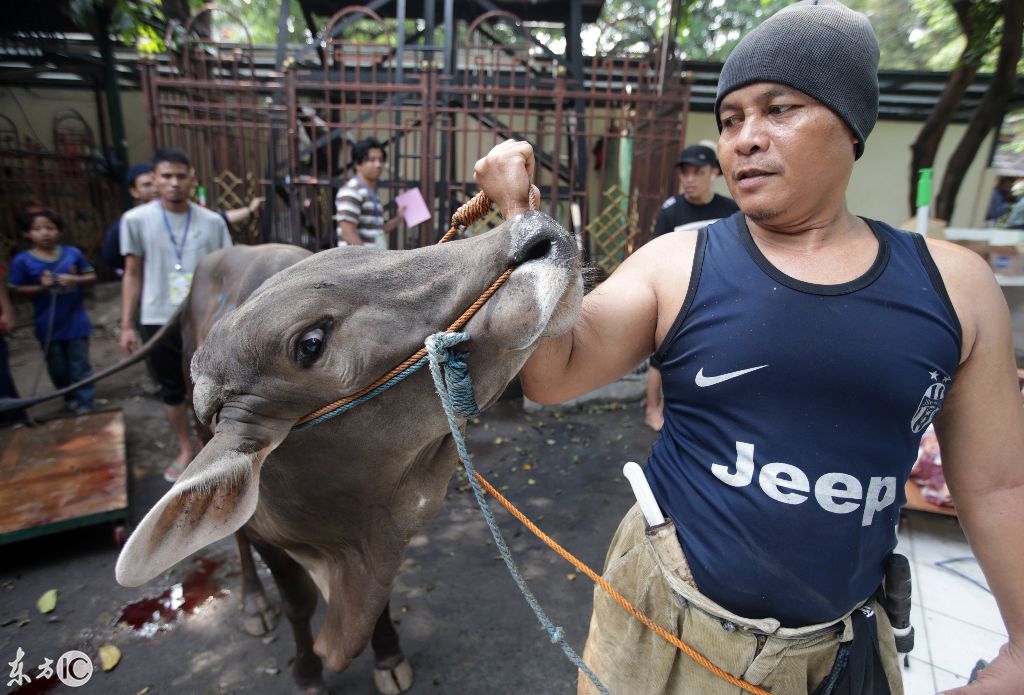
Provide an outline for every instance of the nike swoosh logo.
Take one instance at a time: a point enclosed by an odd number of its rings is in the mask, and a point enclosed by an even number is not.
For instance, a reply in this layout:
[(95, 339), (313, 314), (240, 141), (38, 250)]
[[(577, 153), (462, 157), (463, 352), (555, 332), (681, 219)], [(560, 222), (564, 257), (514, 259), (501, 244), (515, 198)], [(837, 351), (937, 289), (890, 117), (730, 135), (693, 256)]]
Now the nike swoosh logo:
[(697, 386), (702, 388), (712, 386), (760, 369), (767, 367), (768, 364), (755, 367), (736, 371), (716, 376), (704, 376), (702, 367), (695, 376), (695, 382)]

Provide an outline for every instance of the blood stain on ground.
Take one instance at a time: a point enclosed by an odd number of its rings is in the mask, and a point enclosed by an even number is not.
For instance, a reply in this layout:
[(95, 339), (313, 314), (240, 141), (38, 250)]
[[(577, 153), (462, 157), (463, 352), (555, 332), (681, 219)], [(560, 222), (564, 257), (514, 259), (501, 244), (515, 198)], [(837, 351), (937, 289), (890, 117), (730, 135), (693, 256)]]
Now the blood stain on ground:
[(169, 588), (156, 597), (143, 598), (124, 607), (116, 623), (126, 625), (144, 637), (152, 637), (159, 631), (168, 627), (186, 614), (192, 614), (210, 599), (222, 597), (229, 593), (216, 582), (213, 576), (217, 569), (223, 564), (223, 560), (200, 558), (195, 561), (199, 566), (180, 583)]

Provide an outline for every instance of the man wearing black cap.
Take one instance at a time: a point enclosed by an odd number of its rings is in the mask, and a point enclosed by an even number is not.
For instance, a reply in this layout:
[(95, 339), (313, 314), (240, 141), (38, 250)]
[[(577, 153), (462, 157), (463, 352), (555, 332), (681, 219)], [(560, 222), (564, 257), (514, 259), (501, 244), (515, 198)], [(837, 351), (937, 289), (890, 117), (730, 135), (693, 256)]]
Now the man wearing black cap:
[[(126, 181), (135, 206), (155, 200), (159, 195), (154, 178), (152, 165), (146, 163), (132, 165), (126, 176)], [(106, 230), (102, 252), (102, 258), (106, 266), (115, 271), (119, 278), (124, 273), (124, 257), (120, 251), (120, 229), (121, 217)]]
[(677, 165), (679, 185), (682, 193), (669, 198), (664, 202), (656, 220), (653, 237), (670, 232), (681, 226), (706, 221), (711, 222), (731, 215), (739, 209), (733, 200), (713, 192), (712, 185), (714, 178), (721, 173), (717, 159), (713, 150), (705, 145), (695, 144), (687, 147), (681, 152)]
[[(568, 333), (542, 343), (519, 374), (525, 395), (541, 403), (563, 402), (621, 377), (652, 353), (663, 373), (665, 421), (644, 476), (667, 522), (650, 527), (636, 506), (626, 514), (609, 548), (604, 578), (656, 623), (675, 632), (722, 671), (774, 694), (902, 693), (901, 673), (889, 621), (878, 596), (891, 560), (903, 491), (923, 433), (933, 420), (943, 453), (943, 468), (964, 529), (1001, 611), (1010, 640), (974, 684), (955, 691), (964, 695), (1019, 694), (1024, 675), (1024, 558), (1018, 534), (1024, 525), (1024, 414), (1017, 385), (1012, 329), (1005, 300), (987, 264), (971, 251), (856, 216), (845, 207), (848, 182), (878, 116), (877, 43), (868, 19), (833, 0), (803, 1), (777, 12), (741, 40), (722, 68), (716, 103), (721, 168), (741, 212), (702, 230), (663, 235), (633, 253), (604, 283), (585, 297), (580, 317)], [(739, 693), (739, 689), (649, 631), (598, 588), (584, 659), (613, 693)], [(527, 210), (534, 159), (530, 145), (509, 140), (476, 164), (477, 181), (508, 217)], [(579, 691), (594, 692), (584, 677)]]

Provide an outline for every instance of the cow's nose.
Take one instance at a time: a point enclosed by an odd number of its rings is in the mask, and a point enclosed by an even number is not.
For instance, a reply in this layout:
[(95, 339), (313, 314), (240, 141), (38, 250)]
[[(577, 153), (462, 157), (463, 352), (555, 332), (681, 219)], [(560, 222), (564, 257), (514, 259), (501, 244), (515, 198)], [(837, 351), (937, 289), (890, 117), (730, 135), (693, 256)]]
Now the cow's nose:
[(544, 213), (532, 211), (516, 217), (512, 224), (512, 242), (509, 254), (509, 266), (514, 267), (532, 261), (543, 259), (558, 261), (568, 261), (575, 257), (577, 249), (574, 239), (561, 225)]

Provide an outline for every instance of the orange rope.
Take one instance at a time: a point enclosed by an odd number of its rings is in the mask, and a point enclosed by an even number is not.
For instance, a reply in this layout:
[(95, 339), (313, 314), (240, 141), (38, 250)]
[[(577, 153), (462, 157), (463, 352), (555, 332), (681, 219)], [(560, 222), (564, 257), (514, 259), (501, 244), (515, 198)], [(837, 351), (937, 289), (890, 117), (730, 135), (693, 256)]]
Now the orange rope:
[(588, 566), (566, 550), (556, 541), (542, 531), (499, 492), (477, 471), (474, 475), (483, 488), (505, 507), (509, 512), (541, 540), (571, 565), (588, 577), (604, 590), (623, 608), (644, 625), (655, 632), (665, 640), (689, 656), (699, 664), (721, 678), (747, 692), (757, 695), (771, 695), (769, 692), (734, 676), (721, 669), (697, 651), (683, 642), (679, 638), (651, 620)]

